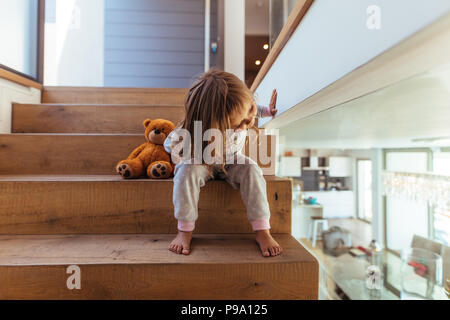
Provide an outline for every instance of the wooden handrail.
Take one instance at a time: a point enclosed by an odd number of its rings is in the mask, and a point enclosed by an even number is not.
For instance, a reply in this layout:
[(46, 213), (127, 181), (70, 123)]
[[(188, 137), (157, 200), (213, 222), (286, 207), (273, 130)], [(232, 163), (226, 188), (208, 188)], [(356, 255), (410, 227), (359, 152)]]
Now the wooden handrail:
[(314, 1), (315, 0), (299, 0), (296, 4), (288, 18), (286, 23), (282, 29), (266, 59), (263, 65), (257, 75), (251, 87), (252, 92), (255, 92), (257, 88), (264, 78), (270, 69), (280, 53), (300, 23)]
[(7, 70), (0, 67), (0, 78), (5, 79), (24, 86), (28, 87), (32, 87), (37, 89), (42, 90), (43, 88), (42, 84), (22, 76), (13, 72)]

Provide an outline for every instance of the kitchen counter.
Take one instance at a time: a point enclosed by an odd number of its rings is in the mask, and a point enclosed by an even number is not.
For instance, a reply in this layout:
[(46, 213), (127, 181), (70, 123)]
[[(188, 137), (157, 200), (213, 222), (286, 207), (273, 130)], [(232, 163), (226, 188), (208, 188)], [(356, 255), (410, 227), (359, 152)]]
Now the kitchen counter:
[(310, 197), (317, 198), (317, 203), (323, 207), (322, 212), (322, 216), (325, 218), (350, 218), (356, 216), (356, 202), (354, 192), (351, 190), (343, 190), (341, 191), (303, 191), (304, 197)]
[(309, 225), (311, 221), (311, 217), (322, 216), (322, 212), (323, 208), (321, 205), (298, 204), (297, 201), (293, 201), (292, 210), (292, 235), (296, 238), (307, 238), (309, 230)]

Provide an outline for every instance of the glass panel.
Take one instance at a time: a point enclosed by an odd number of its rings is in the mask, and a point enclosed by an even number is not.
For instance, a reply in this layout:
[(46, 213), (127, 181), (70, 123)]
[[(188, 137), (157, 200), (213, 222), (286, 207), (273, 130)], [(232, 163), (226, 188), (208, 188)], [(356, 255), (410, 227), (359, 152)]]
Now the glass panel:
[(0, 64), (37, 79), (37, 64), (38, 12), (38, 0), (0, 0)]
[[(391, 18), (396, 24), (378, 31), (366, 29), (364, 13), (371, 3), (367, 1), (355, 1), (361, 9), (344, 10), (346, 14), (353, 10), (361, 12), (343, 20), (342, 15), (326, 14), (327, 19), (311, 19), (318, 11), (319, 5), (341, 6), (333, 1), (315, 1), (282, 53), (283, 59), (277, 59), (270, 71), (258, 88), (257, 93), (261, 101), (269, 101), (271, 90), (276, 86), (278, 93), (277, 116), (258, 123), (268, 129), (279, 128), (280, 156), (287, 152), (301, 158), (302, 177), (294, 177), (295, 183), (302, 186), (303, 199), (313, 195), (320, 205), (313, 214), (327, 220), (330, 228), (338, 225), (350, 230), (354, 241), (367, 249), (372, 237), (384, 247), (397, 251), (411, 247), (414, 235), (437, 240), (442, 243), (448, 243), (450, 230), (450, 204), (446, 195), (449, 190), (450, 154), (450, 70), (447, 59), (439, 64), (434, 53), (449, 42), (442, 38), (425, 48), (415, 34), (417, 46), (399, 53), (405, 45), (386, 52), (361, 68), (344, 70), (346, 65), (360, 65), (355, 57), (360, 53), (366, 53), (369, 46), (393, 36), (413, 34), (415, 28), (421, 29), (416, 22), (399, 26), (397, 21), (407, 21), (394, 18), (405, 13), (401, 9), (389, 11), (389, 19), (383, 6), (383, 24)], [(327, 176), (327, 185), (336, 190), (317, 191), (314, 195), (305, 191), (314, 180), (306, 172), (317, 157)], [(353, 169), (344, 181), (332, 181), (329, 158), (340, 156), (351, 157)], [(335, 217), (353, 202), (344, 195), (353, 192), (359, 218), (373, 214), (369, 231), (351, 227), (353, 219), (343, 214)], [(396, 259), (398, 263), (388, 265), (388, 269), (382, 271), (389, 275), (389, 289), (396, 293), (400, 289), (401, 261), (395, 254), (388, 254)], [(297, 213), (298, 224), (310, 225), (311, 215), (301, 214), (312, 208), (304, 201), (294, 206)], [(431, 14), (420, 23), (428, 23), (449, 10), (435, 11), (425, 4), (419, 11), (422, 17)], [(323, 34), (325, 24), (329, 25), (330, 41), (301, 41), (313, 34)], [(319, 61), (316, 52), (325, 52), (335, 61), (329, 69), (322, 64), (312, 66)], [(370, 159), (372, 180), (370, 190), (363, 174), (370, 172), (359, 159)], [(333, 42), (342, 48), (342, 53), (332, 50), (310, 50), (312, 46), (322, 47)], [(372, 43), (360, 51), (354, 40), (357, 33)], [(430, 40), (443, 33), (439, 27), (435, 34), (428, 29)], [(346, 71), (332, 80), (329, 75), (339, 69)], [(311, 92), (306, 89), (312, 83), (323, 84)], [(358, 88), (353, 95), (346, 95), (347, 87)], [(330, 23), (325, 20), (339, 17), (341, 24)], [(422, 69), (409, 73), (412, 62)], [(416, 60), (412, 58), (412, 51), (421, 53), (421, 58)], [(375, 74), (377, 68), (385, 68), (387, 74)], [(362, 261), (349, 255), (341, 255), (350, 261)], [(353, 274), (347, 278), (357, 284), (358, 277)], [(371, 200), (366, 201), (364, 193), (371, 191)], [(303, 99), (292, 99), (301, 92), (305, 93)], [(345, 32), (335, 26), (347, 27), (352, 32)], [(342, 45), (343, 38), (349, 40), (349, 46)], [(302, 51), (307, 59), (298, 59)], [(419, 1), (412, 1), (415, 5), (424, 4)], [(442, 5), (448, 6), (448, 2), (441, 1)], [(448, 21), (447, 15), (440, 23)], [(400, 36), (396, 42), (407, 38)], [(426, 64), (435, 60), (434, 66)], [(394, 60), (384, 59), (390, 55)], [(358, 257), (360, 252), (351, 252)], [(304, 65), (297, 67), (302, 60)], [(352, 58), (349, 52), (356, 54)]]

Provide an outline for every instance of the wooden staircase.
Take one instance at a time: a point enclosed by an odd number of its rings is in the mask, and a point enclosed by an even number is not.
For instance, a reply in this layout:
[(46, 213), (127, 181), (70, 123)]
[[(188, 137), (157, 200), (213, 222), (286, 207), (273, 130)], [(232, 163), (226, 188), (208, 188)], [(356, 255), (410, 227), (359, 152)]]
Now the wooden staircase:
[[(42, 105), (13, 104), (12, 134), (0, 134), (0, 284), (0, 299), (318, 299), (318, 262), (291, 235), (291, 181), (273, 176), (265, 176), (271, 215), (272, 232), (285, 251), (281, 256), (266, 258), (261, 256), (245, 214), (245, 208), (238, 190), (234, 190), (225, 181), (211, 181), (200, 191), (199, 214), (190, 256), (183, 256), (169, 252), (168, 246), (176, 230), (172, 201), (172, 180), (154, 180), (148, 179), (124, 180), (114, 172), (114, 165), (144, 140), (142, 120), (146, 118), (165, 118), (176, 122), (182, 119), (185, 89), (69, 88), (45, 88), (42, 95)], [(81, 289), (68, 289), (68, 266), (79, 266)]]

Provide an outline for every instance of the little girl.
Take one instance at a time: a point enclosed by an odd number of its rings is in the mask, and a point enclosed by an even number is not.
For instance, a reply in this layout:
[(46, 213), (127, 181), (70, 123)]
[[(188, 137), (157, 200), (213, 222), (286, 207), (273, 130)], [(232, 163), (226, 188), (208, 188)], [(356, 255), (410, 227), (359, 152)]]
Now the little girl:
[[(198, 215), (197, 208), (200, 189), (211, 178), (224, 179), (234, 188), (240, 190), (243, 201), (247, 209), (247, 217), (256, 235), (256, 240), (260, 247), (263, 256), (276, 256), (282, 252), (282, 248), (272, 237), (269, 231), (270, 227), (269, 219), (270, 215), (266, 192), (266, 183), (260, 167), (251, 159), (242, 154), (242, 143), (236, 148), (230, 148), (227, 143), (224, 153), (227, 159), (222, 165), (193, 164), (192, 161), (181, 161), (175, 166), (174, 175), (173, 201), (175, 212), (175, 217), (178, 221), (178, 234), (169, 246), (169, 250), (181, 254), (189, 254), (192, 235)], [(253, 95), (244, 83), (232, 74), (217, 70), (211, 70), (201, 75), (190, 89), (185, 100), (186, 115), (181, 127), (190, 133), (193, 146), (194, 128), (194, 121), (201, 121), (202, 127), (202, 137), (206, 130), (213, 128), (223, 133), (228, 129), (233, 129), (244, 143), (247, 129), (253, 127), (256, 116), (273, 116), (278, 111), (275, 109), (277, 92), (273, 91), (270, 107), (260, 107), (255, 104)], [(165, 140), (164, 145), (167, 152), (171, 153), (178, 141), (174, 138), (176, 129)], [(236, 160), (230, 164), (229, 157)], [(202, 151), (206, 147), (204, 142), (202, 147)]]

